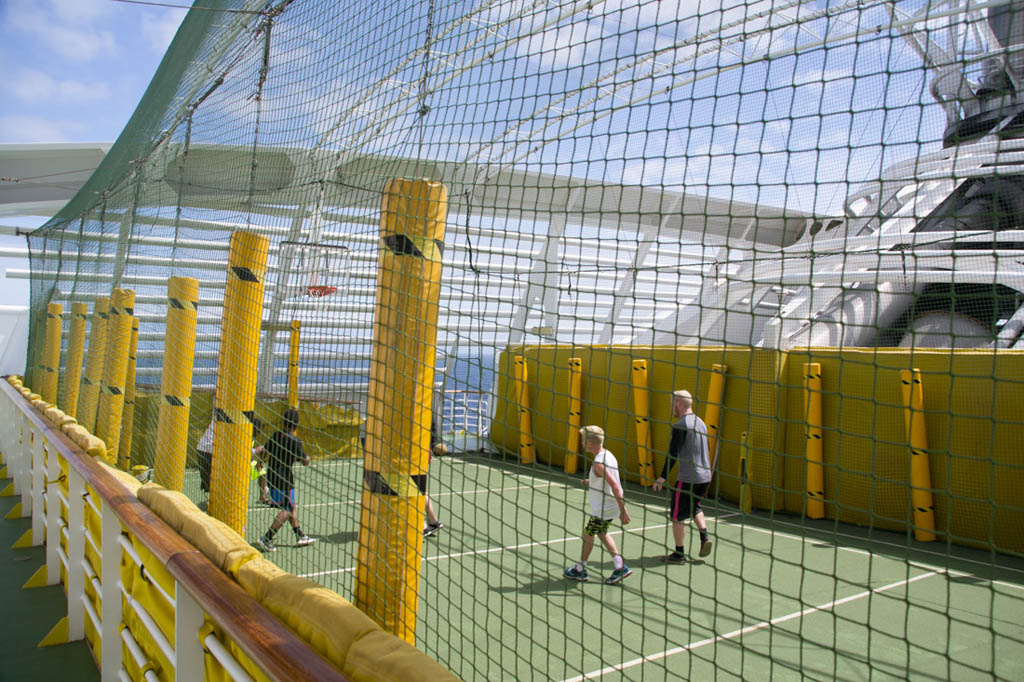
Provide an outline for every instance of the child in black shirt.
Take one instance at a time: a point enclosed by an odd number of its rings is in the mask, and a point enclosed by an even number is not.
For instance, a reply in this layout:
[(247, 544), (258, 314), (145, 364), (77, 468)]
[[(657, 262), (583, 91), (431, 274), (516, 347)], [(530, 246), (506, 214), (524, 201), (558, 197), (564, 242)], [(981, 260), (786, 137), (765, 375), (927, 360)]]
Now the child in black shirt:
[(293, 466), (296, 461), (308, 466), (311, 460), (304, 451), (301, 440), (294, 434), (299, 424), (299, 412), (294, 408), (289, 408), (282, 414), (282, 429), (274, 434), (263, 448), (267, 461), (267, 481), (272, 506), (280, 509), (271, 526), (263, 536), (254, 542), (254, 546), (265, 552), (275, 551), (273, 540), (275, 533), (288, 519), (296, 536), (298, 546), (313, 544), (316, 540), (304, 534), (299, 524), (295, 491)]

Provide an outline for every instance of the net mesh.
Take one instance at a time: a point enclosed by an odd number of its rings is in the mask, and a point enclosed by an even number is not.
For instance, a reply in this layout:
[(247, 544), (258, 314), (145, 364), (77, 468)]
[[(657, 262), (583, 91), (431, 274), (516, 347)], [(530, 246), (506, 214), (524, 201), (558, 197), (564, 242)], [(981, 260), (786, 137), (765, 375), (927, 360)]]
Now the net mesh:
[[(33, 322), (30, 349), (42, 348), (47, 303), (64, 304), (65, 369), (72, 305), (131, 289), (139, 328), (130, 463), (159, 466), (160, 383), (167, 356), (168, 278), (197, 278), (199, 293), (184, 492), (204, 503), (197, 448), (214, 415), (221, 343), (237, 312), (227, 306), (229, 239), (238, 232), (267, 239), (255, 374), (256, 446), (279, 430), (285, 408), (297, 400), (310, 467), (295, 467), (301, 526), (318, 543), (299, 547), (285, 527), (270, 558), (291, 572), (322, 582), (376, 615), (373, 575), (383, 572), (419, 595), (410, 626), (415, 644), (465, 679), (738, 676), (1024, 678), (1022, 458), (1022, 169), (1024, 17), (1015, 2), (793, 2), (467, 1), (316, 3), (299, 0), (199, 0), (190, 11), (134, 115), (96, 173), (58, 215), (30, 236)], [(708, 422), (716, 473), (702, 504), (713, 549), (704, 557), (695, 524), (671, 524), (669, 495), (649, 487), (664, 465), (675, 420), (672, 393), (690, 390), (696, 413)], [(598, 424), (619, 465), (630, 522), (614, 519), (608, 535), (633, 573), (619, 585), (598, 584), (618, 567), (599, 541), (588, 560), (589, 584), (577, 585), (563, 574), (579, 560), (594, 461), (575, 429)], [(442, 239), (382, 240), (382, 196), (395, 177), (439, 183), (447, 192)], [(383, 489), (417, 508), (429, 537), (405, 544), (410, 561), (363, 557), (391, 521), (374, 496)], [(439, 301), (430, 301), (426, 280), (381, 277), (388, 254), (440, 262)], [(423, 357), (373, 345), (382, 320), (402, 316)], [(275, 517), (252, 480), (244, 532), (255, 541)], [(422, 470), (431, 421), (449, 450)], [(401, 473), (426, 486), (431, 503), (402, 487)], [(678, 546), (691, 560), (680, 567), (659, 560)], [(390, 402), (371, 383), (396, 374)], [(32, 350), (28, 378), (40, 376)]]

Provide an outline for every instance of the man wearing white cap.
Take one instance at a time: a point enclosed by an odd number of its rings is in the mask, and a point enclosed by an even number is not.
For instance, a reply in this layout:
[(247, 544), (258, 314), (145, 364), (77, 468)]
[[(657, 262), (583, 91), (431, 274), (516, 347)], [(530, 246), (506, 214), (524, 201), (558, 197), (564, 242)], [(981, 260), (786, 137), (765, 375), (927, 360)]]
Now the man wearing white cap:
[(588, 477), (581, 482), (588, 488), (588, 497), (591, 515), (584, 529), (581, 558), (579, 562), (565, 569), (564, 573), (567, 578), (580, 581), (588, 581), (587, 562), (593, 548), (595, 534), (600, 539), (613, 558), (613, 571), (604, 582), (608, 584), (619, 583), (633, 572), (624, 562), (613, 539), (607, 532), (616, 515), (625, 524), (629, 523), (630, 517), (626, 509), (617, 460), (614, 455), (603, 447), (604, 433), (600, 427), (592, 425), (579, 429), (585, 452), (594, 458)]

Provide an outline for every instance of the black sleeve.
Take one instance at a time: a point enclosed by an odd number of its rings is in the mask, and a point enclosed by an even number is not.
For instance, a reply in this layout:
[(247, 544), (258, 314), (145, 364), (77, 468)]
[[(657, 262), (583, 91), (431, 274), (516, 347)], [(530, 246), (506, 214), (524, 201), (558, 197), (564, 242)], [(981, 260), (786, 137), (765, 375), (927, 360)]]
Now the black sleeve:
[(685, 440), (686, 434), (685, 430), (673, 427), (671, 439), (668, 450), (660, 477), (667, 480), (669, 473), (676, 462), (680, 450)]

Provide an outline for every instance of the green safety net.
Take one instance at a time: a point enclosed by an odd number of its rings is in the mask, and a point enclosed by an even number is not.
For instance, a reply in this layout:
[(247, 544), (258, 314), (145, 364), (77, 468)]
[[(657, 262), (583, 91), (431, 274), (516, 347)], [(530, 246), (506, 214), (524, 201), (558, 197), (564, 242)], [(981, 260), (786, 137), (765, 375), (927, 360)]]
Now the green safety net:
[[(63, 210), (30, 236), (33, 320), (26, 383), (41, 382), (46, 304), (64, 306), (58, 405), (66, 399), (72, 303), (85, 303), (94, 328), (96, 299), (132, 289), (138, 330), (129, 463), (154, 467), (166, 448), (157, 439), (162, 374), (167, 358), (168, 277), (196, 278), (199, 294), (184, 493), (204, 503), (196, 449), (212, 418), (228, 314), (229, 240), (234, 233), (261, 235), (268, 244), (251, 416), (264, 422), (253, 443), (260, 446), (280, 427), (293, 371), (310, 467), (295, 467), (301, 524), (317, 544), (300, 547), (283, 528), (272, 561), (360, 603), (359, 555), (369, 495), (398, 486), (379, 462), (405, 473), (421, 459), (430, 423), (448, 450), (430, 460), (424, 484), (438, 521), (414, 547), (415, 644), (464, 679), (856, 678), (1024, 678), (1024, 526), (1022, 441), (1024, 242), (1024, 15), (1017, 3), (752, 1), (450, 0), (317, 3), (306, 0), (199, 0), (192, 7), (132, 118), (95, 173)], [(662, 470), (677, 421), (673, 393), (686, 389), (708, 430), (715, 473), (709, 486), (697, 485), (710, 545), (693, 522), (672, 524), (672, 510), (689, 500), (649, 486)], [(577, 428), (599, 425), (617, 462), (630, 523), (614, 516), (606, 536), (632, 573), (616, 584), (603, 584), (618, 566), (597, 538), (582, 583), (575, 581), (596, 473)], [(395, 178), (443, 184), (447, 194), (442, 240), (381, 240), (384, 189)], [(440, 261), (439, 302), (405, 281), (403, 304), (381, 287), (382, 251)], [(427, 356), (382, 359), (374, 343), (395, 305)], [(244, 533), (254, 542), (275, 517), (253, 480)], [(391, 375), (394, 402), (381, 406), (378, 382)], [(380, 556), (373, 571), (391, 572), (394, 556)], [(295, 350), (288, 329), (293, 319), (301, 324)], [(663, 561), (678, 547), (686, 563)], [(426, 499), (412, 493), (417, 520)]]

